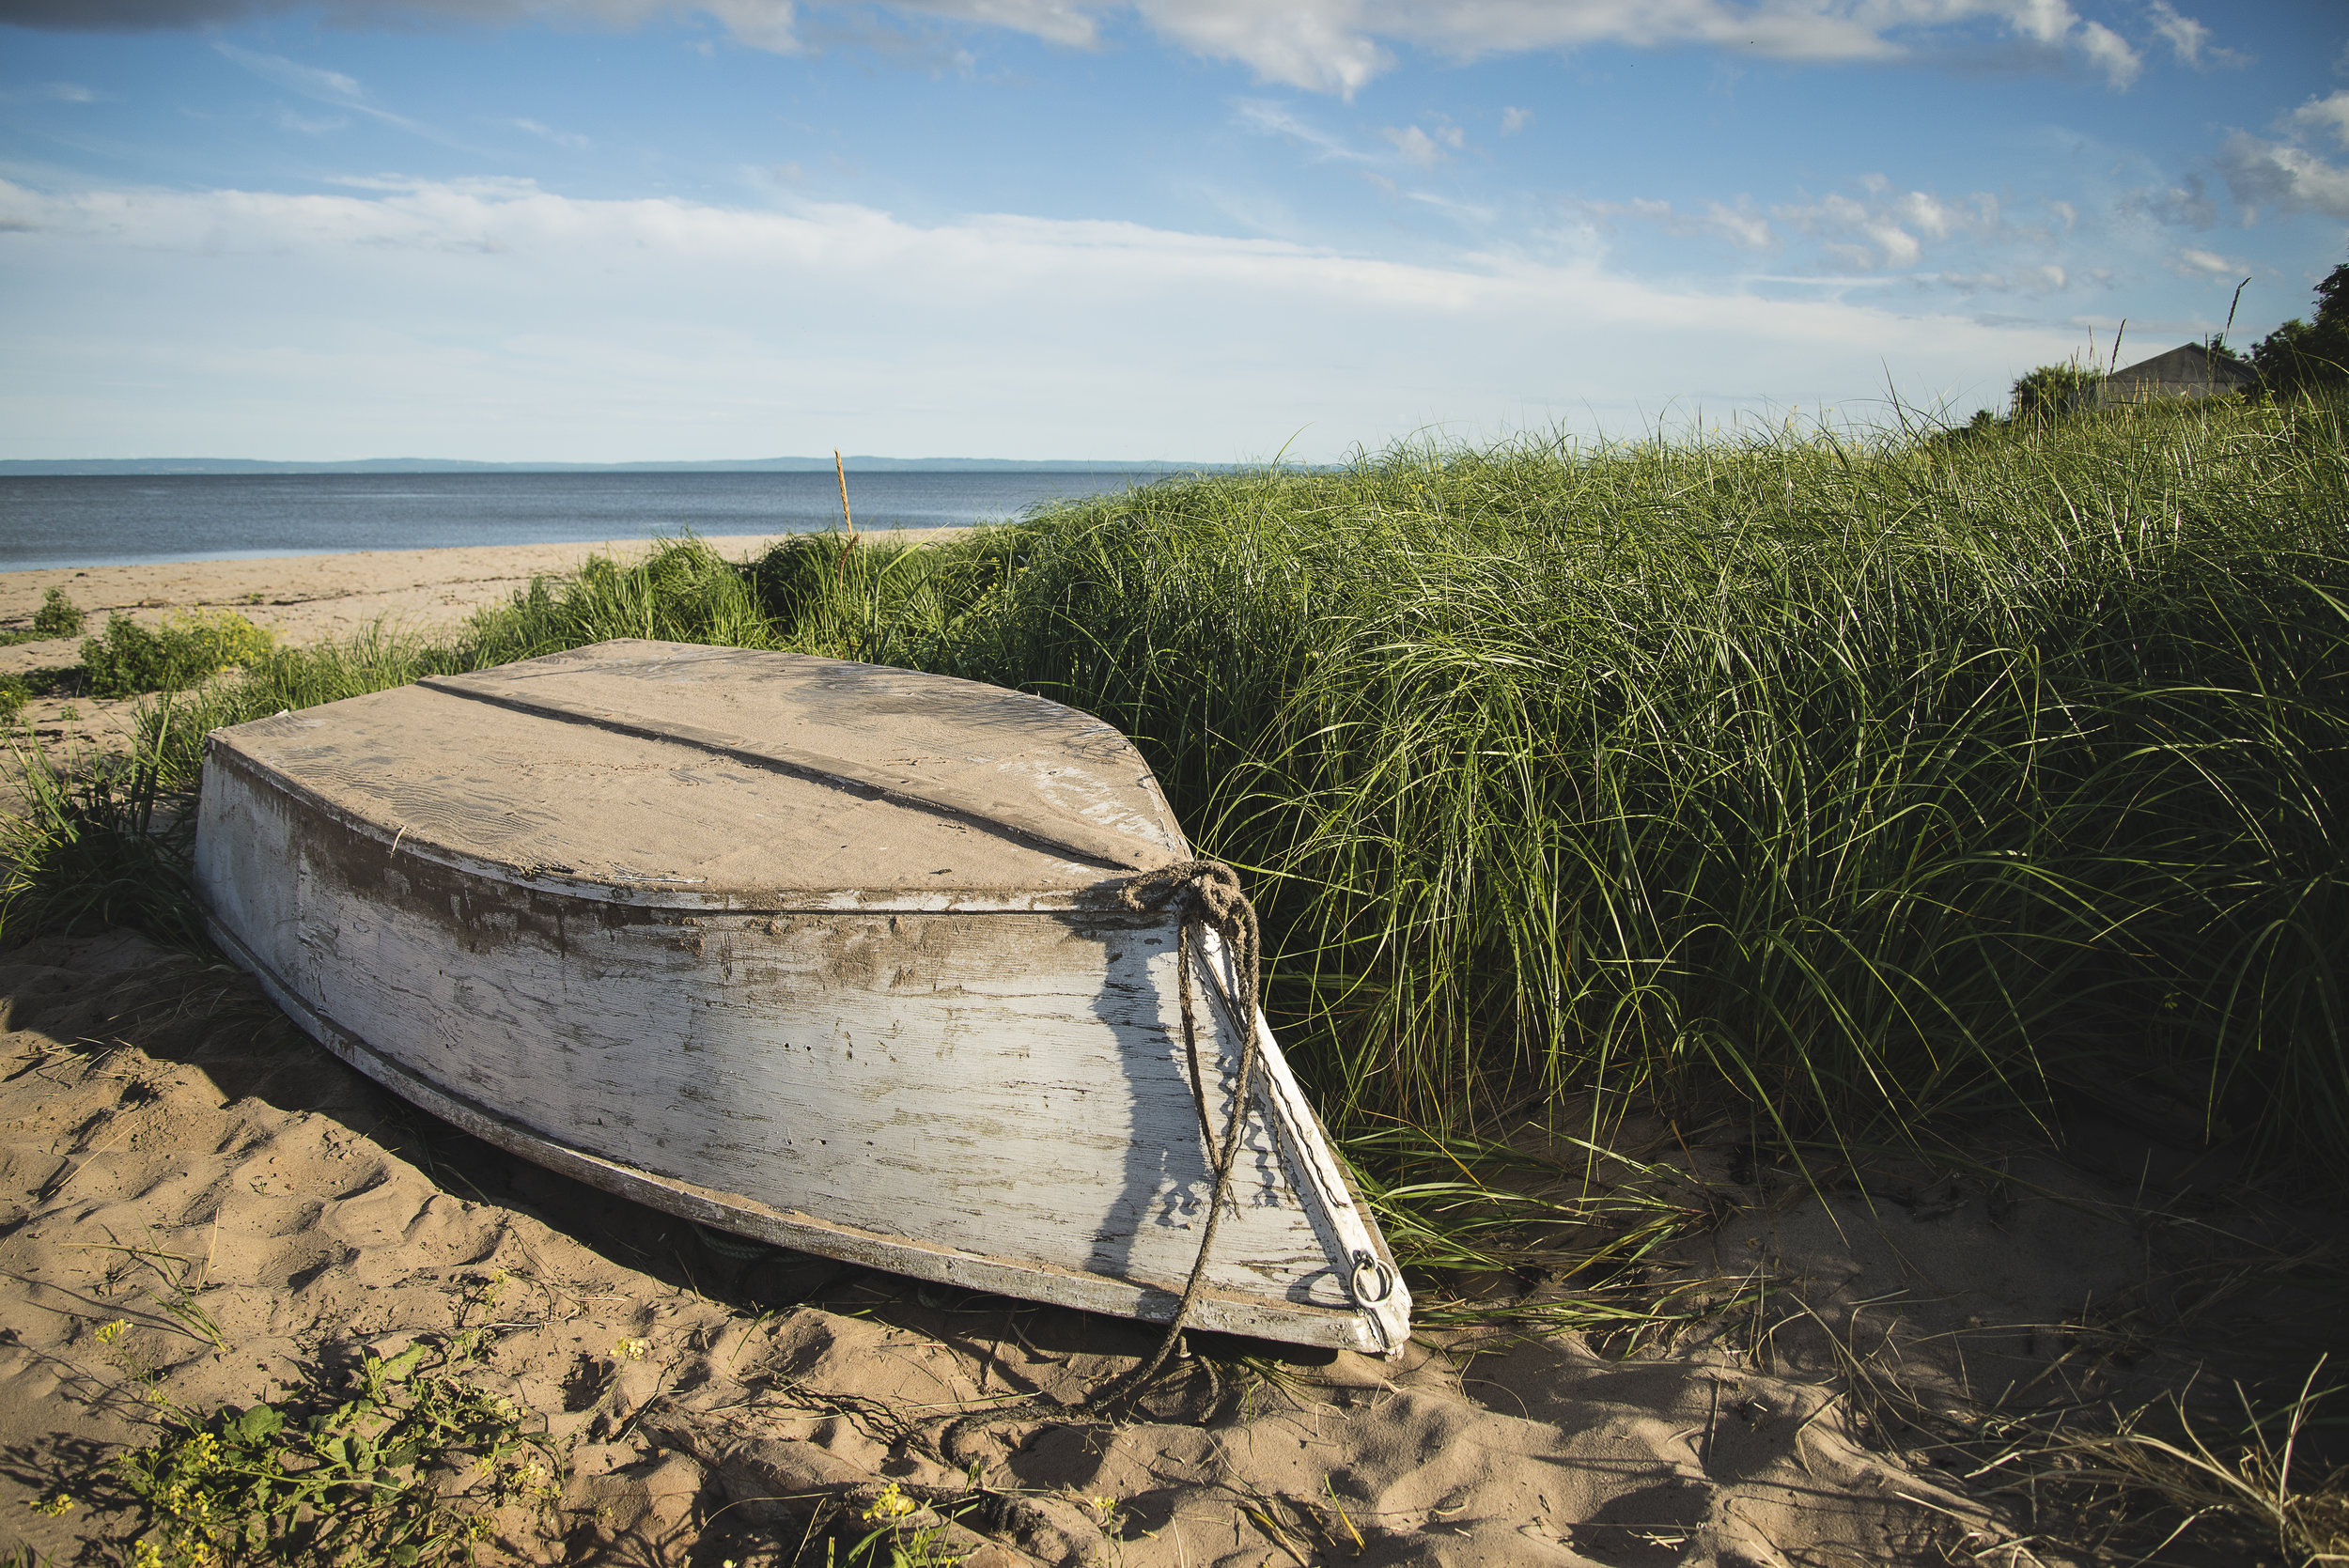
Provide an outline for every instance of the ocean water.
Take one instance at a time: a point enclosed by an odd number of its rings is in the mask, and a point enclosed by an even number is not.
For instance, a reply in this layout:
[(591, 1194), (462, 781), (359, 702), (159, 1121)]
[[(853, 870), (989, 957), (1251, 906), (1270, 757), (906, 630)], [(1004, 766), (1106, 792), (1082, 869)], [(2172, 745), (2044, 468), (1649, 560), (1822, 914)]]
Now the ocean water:
[[(839, 523), (838, 482), (830, 473), (687, 474), (306, 474), (0, 477), (0, 570), (478, 545), (639, 540), (688, 531), (708, 536), (817, 531)], [(1042, 502), (1125, 489), (1158, 476), (1154, 471), (989, 471), (851, 472), (848, 497), (858, 529), (929, 528), (1011, 518)]]

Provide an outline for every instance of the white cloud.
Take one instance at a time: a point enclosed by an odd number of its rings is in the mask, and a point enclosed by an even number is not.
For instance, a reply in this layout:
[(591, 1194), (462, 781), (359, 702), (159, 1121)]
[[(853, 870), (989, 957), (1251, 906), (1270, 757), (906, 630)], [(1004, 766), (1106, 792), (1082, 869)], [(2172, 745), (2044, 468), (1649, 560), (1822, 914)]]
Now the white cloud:
[(1492, 207), (1465, 202), (1427, 192), (1414, 191), (1404, 194), (1406, 199), (1430, 207), (1472, 225), (1489, 225), (1499, 217), (1499, 210)]
[(1749, 205), (1731, 207), (1717, 200), (1707, 204), (1703, 221), (1707, 226), (1749, 249), (1765, 250), (1771, 248), (1778, 242), (1768, 224)]
[(1392, 57), (1361, 24), (1361, 0), (1134, 0), (1134, 7), (1156, 30), (1206, 57), (1231, 60), (1248, 66), (1260, 79), (1349, 97), (1392, 63)]
[(1906, 396), (1969, 395), (2060, 350), (2063, 334), (1841, 303), (1661, 287), (1585, 261), (1549, 265), (1508, 255), (1465, 255), (1447, 266), (1396, 263), (1286, 242), (995, 213), (924, 226), (863, 207), (807, 203), (757, 210), (668, 199), (580, 200), (513, 180), (383, 180), (332, 194), (106, 190), (49, 194), (0, 181), (0, 288), (27, 326), (11, 334), (0, 400), (0, 444), (16, 451), (181, 450), (325, 457), (404, 449), (459, 457), (707, 457), (845, 446), (881, 453), (1222, 458), (1265, 454), (1304, 425), (1303, 454), (1328, 457), (1446, 420), (1467, 434), (1562, 420), (1637, 430), (1680, 398), (1715, 410), (1876, 396), (1888, 366)]
[(1924, 280), (1941, 283), (1967, 293), (2019, 293), (2042, 296), (2063, 290), (2071, 280), (2065, 269), (2053, 263), (2023, 266), (2005, 271), (1971, 273), (1945, 272), (1930, 275)]
[(2199, 70), (2210, 66), (2241, 67), (2249, 64), (2249, 55), (2211, 43), (2212, 31), (2198, 20), (2182, 14), (2165, 0), (2152, 0), (2147, 8), (2157, 37), (2170, 45), (2177, 62)]
[(1775, 248), (1779, 240), (1752, 198), (1741, 196), (1735, 205), (1710, 200), (1702, 212), (1682, 212), (1669, 201), (1639, 197), (1624, 203), (1595, 202), (1580, 204), (1580, 210), (1595, 218), (1625, 216), (1653, 225), (1669, 234), (1680, 237), (1706, 236), (1727, 240), (1744, 249), (1764, 251)]
[(530, 118), (515, 117), (508, 122), (517, 128), (569, 150), (585, 150), (592, 145), (589, 138), (581, 133), (561, 132)]
[(2170, 44), (2177, 61), (2190, 67), (2200, 67), (2210, 38), (2210, 30), (2197, 20), (2181, 14), (2165, 0), (2153, 0), (2147, 8), (2157, 36)]
[(2248, 216), (2265, 207), (2285, 217), (2309, 209), (2337, 219), (2349, 220), (2349, 170), (2300, 147), (2267, 141), (2238, 131), (2228, 137), (2217, 161), (2231, 192)]
[(1261, 133), (1282, 136), (1299, 142), (1325, 160), (1361, 163), (1371, 158), (1341, 137), (1299, 116), (1284, 105), (1264, 100), (1244, 100), (1235, 105), (1237, 116), (1242, 126)]
[(1465, 148), (1465, 134), (1459, 127), (1439, 125), (1433, 134), (1415, 124), (1406, 128), (1384, 128), (1380, 132), (1394, 147), (1405, 163), (1421, 169), (1430, 169), (1450, 159), (1451, 153)]
[(2105, 74), (2109, 85), (2117, 90), (2126, 88), (2139, 73), (2141, 62), (2135, 50), (2118, 34), (2103, 24), (2092, 21), (2080, 23), (2079, 47), (2092, 64)]
[(2248, 265), (2204, 249), (2186, 247), (2176, 251), (2173, 268), (2183, 275), (2201, 277), (2206, 276), (2233, 277), (2246, 275), (2254, 270)]
[(2168, 225), (2208, 231), (2221, 221), (2220, 204), (2211, 191), (2211, 173), (2223, 179), (2241, 223), (2252, 225), (2264, 210), (2282, 218), (2311, 210), (2336, 219), (2349, 219), (2349, 166), (2334, 163), (2306, 144), (2320, 137), (2349, 147), (2349, 88), (2310, 100), (2271, 122), (2283, 139), (2271, 139), (2235, 129), (2226, 135), (2217, 155), (2201, 170), (2187, 172), (2180, 184), (2166, 191), (2139, 190), (2123, 200), (2123, 210), (2140, 212)]
[(2319, 132), (2326, 134), (2344, 147), (2349, 147), (2349, 89), (2341, 89), (2321, 99), (2312, 99), (2293, 112), (2288, 119), (2291, 126), (2303, 133)]
[(1429, 169), (1443, 161), (1444, 155), (1424, 131), (1415, 125), (1405, 129), (1386, 128), (1381, 132), (1394, 147), (1405, 163), (1423, 169)]
[(1533, 120), (1534, 116), (1532, 111), (1514, 106), (1504, 106), (1501, 113), (1501, 132), (1504, 135), (1513, 134), (1520, 131)]
[[(1893, 59), (1915, 54), (1920, 41), (1969, 27), (2001, 26), (2048, 49), (2073, 48), (2118, 88), (2138, 73), (2136, 52), (2110, 27), (2081, 20), (2064, 0), (995, 0), (982, 19), (1052, 38), (1049, 24), (1073, 36), (1070, 11), (1090, 19), (1129, 6), (1158, 32), (1203, 54), (1246, 65), (1261, 79), (1349, 97), (1393, 62), (1390, 45), (1410, 45), (1462, 58), (1500, 54), (1568, 51), (1604, 43), (1647, 48), (1705, 46), (1782, 59), (1832, 63)], [(908, 8), (976, 18), (983, 8), (954, 0), (897, 0)]]
[(100, 101), (106, 96), (81, 85), (65, 82), (54, 82), (0, 90), (0, 102), (13, 103), (35, 102), (58, 102), (75, 104), (86, 104)]
[[(216, 39), (212, 47), (226, 58), (285, 89), (344, 111), (358, 113), (417, 133), (437, 137), (437, 133), (411, 119), (370, 103), (359, 81), (344, 73), (310, 66), (285, 57), (248, 50)], [(335, 129), (324, 122), (295, 123), (296, 130)], [(282, 116), (288, 123), (298, 120), (299, 116)]]
[[(2125, 86), (2139, 68), (2135, 50), (2107, 24), (2082, 20), (2066, 0), (885, 0), (886, 8), (906, 15), (1005, 28), (1078, 49), (1098, 46), (1103, 19), (1128, 13), (1192, 54), (1242, 65), (1263, 81), (1350, 97), (1393, 64), (1395, 45), (1423, 49), (1463, 59), (1493, 54), (1569, 51), (1605, 43), (1643, 48), (1708, 47), (1773, 58), (1825, 63), (1888, 60), (1930, 55), (1938, 42), (1987, 28), (2003, 30), (2046, 51), (2074, 51), (2116, 87)], [(810, 46), (793, 0), (327, 0), (328, 18), (344, 23), (435, 21), (484, 23), (579, 20), (620, 27), (679, 13), (708, 15), (744, 45), (790, 54)], [(0, 0), (0, 18), (24, 25), (59, 28), (202, 26), (263, 12), (305, 8), (305, 0), (109, 0), (96, 11), (83, 0)], [(2156, 1), (2155, 28), (2178, 52), (2189, 48), (2211, 59), (2206, 29)]]
[(283, 56), (248, 50), (220, 39), (212, 45), (219, 54), (243, 68), (291, 91), (320, 101), (357, 106), (365, 95), (357, 80), (340, 72), (306, 65)]
[(1960, 237), (1979, 241), (2000, 238), (2007, 233), (1997, 197), (1983, 192), (1949, 203), (1927, 192), (1894, 193), (1879, 176), (1859, 181), (1868, 197), (1864, 201), (1836, 193), (1815, 200), (1771, 206), (1768, 215), (1795, 231), (1821, 237), (1827, 251), (1846, 265), (1861, 269), (1914, 267), (1923, 258), (1925, 241), (1938, 242)]

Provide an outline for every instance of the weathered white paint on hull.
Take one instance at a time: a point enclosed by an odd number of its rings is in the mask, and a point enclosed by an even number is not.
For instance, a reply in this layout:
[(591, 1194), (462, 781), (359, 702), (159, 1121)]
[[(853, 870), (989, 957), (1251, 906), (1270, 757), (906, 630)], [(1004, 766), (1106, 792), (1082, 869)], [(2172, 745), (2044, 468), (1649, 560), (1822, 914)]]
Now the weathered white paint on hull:
[[(493, 782), (400, 779), (401, 814), (369, 812), (378, 787), (345, 787), (399, 728), (391, 704), (352, 715), (357, 745), (334, 751), (335, 711), (374, 698), (311, 710), (241, 745), (241, 731), (220, 732), (208, 755), (195, 869), (217, 935), (315, 1036), (399, 1094), (515, 1152), (702, 1222), (922, 1278), (1124, 1315), (1168, 1316), (1194, 1261), (1211, 1175), (1181, 1050), (1173, 920), (1123, 912), (1097, 893), (1118, 878), (1061, 860), (1032, 887), (777, 887), (677, 875), (670, 893), (498, 854), (500, 826), (466, 832)], [(1195, 1320), (1201, 1327), (1382, 1353), (1407, 1338), (1408, 1299), (1261, 1019), (1262, 1069), (1250, 1095), (1241, 1159)], [(1210, 937), (1199, 1013), (1209, 1115), (1221, 1126), (1238, 1058), (1234, 986)], [(708, 731), (669, 741), (633, 721), (598, 741), (691, 792), (710, 783)], [(562, 716), (500, 703), (528, 753), (585, 743)], [(989, 849), (1003, 864), (1062, 852), (1073, 835), (1024, 827)], [(978, 774), (988, 788), (1057, 770), (1019, 756)], [(924, 820), (905, 831), (932, 861), (958, 825)], [(1093, 813), (1131, 836), (1130, 823), (1096, 801)], [(478, 719), (457, 691), (428, 699)]]

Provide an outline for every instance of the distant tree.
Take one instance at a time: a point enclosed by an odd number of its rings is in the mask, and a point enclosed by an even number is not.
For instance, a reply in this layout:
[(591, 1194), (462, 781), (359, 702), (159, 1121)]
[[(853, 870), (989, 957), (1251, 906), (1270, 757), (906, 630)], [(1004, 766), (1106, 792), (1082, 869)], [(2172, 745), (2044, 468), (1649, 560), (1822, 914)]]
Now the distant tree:
[(2010, 418), (2016, 424), (2045, 422), (2070, 411), (2077, 395), (2101, 379), (2096, 371), (2074, 364), (2040, 366), (2027, 373), (2013, 383)]
[(2349, 385), (2349, 261), (2334, 268), (2315, 288), (2317, 306), (2313, 322), (2290, 318), (2252, 348), (2249, 358), (2260, 378), (2261, 389), (2275, 395)]

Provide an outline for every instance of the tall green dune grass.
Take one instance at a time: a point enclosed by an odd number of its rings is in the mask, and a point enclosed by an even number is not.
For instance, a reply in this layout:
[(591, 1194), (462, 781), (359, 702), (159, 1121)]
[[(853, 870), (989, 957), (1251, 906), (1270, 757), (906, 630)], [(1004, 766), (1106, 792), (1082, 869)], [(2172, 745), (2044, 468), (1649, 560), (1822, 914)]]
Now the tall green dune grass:
[(1501, 1106), (1728, 1101), (1786, 1137), (1863, 1137), (1967, 1112), (2030, 1110), (2125, 1079), (2202, 1107), (2213, 1127), (2315, 1167), (2349, 1135), (2341, 881), (2349, 768), (2349, 409), (2302, 404), (2163, 408), (1957, 439), (1869, 442), (1816, 435), (1579, 449), (1527, 441), (1483, 451), (1400, 448), (1333, 474), (1263, 473), (1163, 481), (924, 550), (808, 536), (739, 567), (687, 540), (630, 568), (606, 563), (481, 615), (457, 646), (281, 651), (199, 700), (213, 723), (397, 680), (625, 634), (797, 648), (1017, 685), (1102, 715), (1137, 737), (1201, 849), (1246, 868), (1266, 913), (1277, 1020), (1335, 1123), (1458, 1127)]

